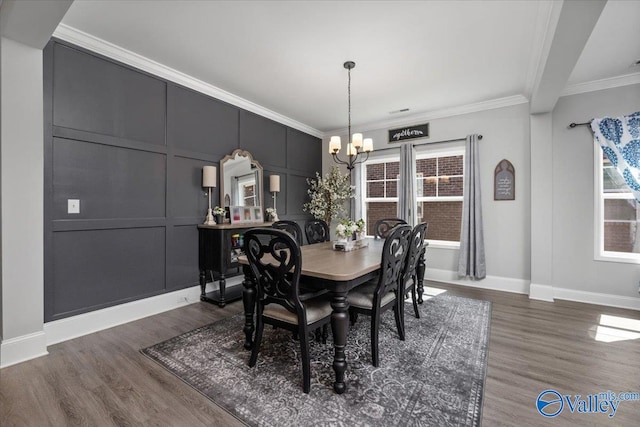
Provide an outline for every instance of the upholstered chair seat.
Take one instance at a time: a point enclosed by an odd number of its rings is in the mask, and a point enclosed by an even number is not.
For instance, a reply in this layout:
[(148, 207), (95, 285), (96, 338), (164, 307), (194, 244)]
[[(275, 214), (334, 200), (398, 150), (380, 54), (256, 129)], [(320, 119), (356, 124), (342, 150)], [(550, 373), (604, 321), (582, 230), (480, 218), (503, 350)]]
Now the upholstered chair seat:
[[(331, 315), (332, 309), (328, 299), (321, 297), (302, 302), (306, 312), (308, 326), (326, 317)], [(298, 319), (296, 314), (289, 311), (280, 305), (274, 304), (270, 304), (264, 307), (263, 316), (295, 325), (298, 325)]]

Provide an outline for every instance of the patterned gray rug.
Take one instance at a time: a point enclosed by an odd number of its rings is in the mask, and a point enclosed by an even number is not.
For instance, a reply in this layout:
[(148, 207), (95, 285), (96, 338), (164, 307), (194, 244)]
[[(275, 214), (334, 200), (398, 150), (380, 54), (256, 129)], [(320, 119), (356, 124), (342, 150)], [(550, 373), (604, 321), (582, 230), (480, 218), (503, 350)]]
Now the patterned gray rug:
[(157, 362), (243, 422), (252, 426), (368, 426), (480, 426), (491, 309), (491, 302), (461, 298), (443, 294), (425, 301), (420, 307), (422, 319), (415, 319), (411, 304), (406, 305), (406, 342), (398, 339), (392, 311), (384, 313), (380, 333), (380, 368), (374, 368), (370, 362), (370, 318), (362, 315), (350, 331), (347, 346), (347, 392), (342, 395), (335, 394), (332, 387), (334, 376), (332, 367), (333, 351), (330, 337), (326, 345), (314, 341), (311, 345), (311, 392), (307, 395), (302, 392), (302, 374), (299, 360), (299, 343), (293, 340), (290, 332), (265, 326), (262, 349), (255, 368), (248, 368), (249, 351), (244, 350), (243, 316), (239, 315), (197, 329), (142, 350), (144, 354)]

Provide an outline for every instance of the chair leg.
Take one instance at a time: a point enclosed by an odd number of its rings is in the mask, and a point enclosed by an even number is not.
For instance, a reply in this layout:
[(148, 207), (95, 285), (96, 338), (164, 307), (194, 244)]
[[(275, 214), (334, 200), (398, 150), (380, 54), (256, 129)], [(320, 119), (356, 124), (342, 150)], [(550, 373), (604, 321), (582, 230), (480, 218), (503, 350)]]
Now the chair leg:
[(310, 389), (310, 367), (309, 344), (309, 340), (308, 335), (305, 330), (301, 327), (298, 334), (300, 338), (301, 352), (302, 365), (303, 373), (303, 393), (309, 393)]
[(321, 328), (317, 328), (314, 332), (314, 337), (316, 342), (321, 342), (322, 336), (322, 332)]
[(404, 306), (403, 308), (404, 303), (402, 299), (398, 299), (395, 304), (393, 308), (394, 315), (399, 336), (400, 340), (405, 341), (404, 320)]
[(262, 337), (263, 336), (264, 322), (259, 314), (256, 321), (256, 334), (249, 363), (249, 367), (254, 367), (257, 361), (258, 354), (260, 349)]
[(373, 312), (371, 318), (371, 343), (372, 363), (374, 367), (378, 367), (379, 365), (378, 342), (380, 318), (379, 312)]
[(415, 287), (416, 286), (412, 287), (411, 292), (413, 301), (413, 305), (415, 316), (416, 318), (420, 318), (419, 308), (418, 305), (418, 301)]
[(349, 313), (350, 327), (354, 325), (357, 321), (358, 317), (358, 313), (351, 310), (349, 310)]
[(327, 343), (328, 333), (328, 324), (324, 324), (322, 330), (322, 344), (326, 344)]

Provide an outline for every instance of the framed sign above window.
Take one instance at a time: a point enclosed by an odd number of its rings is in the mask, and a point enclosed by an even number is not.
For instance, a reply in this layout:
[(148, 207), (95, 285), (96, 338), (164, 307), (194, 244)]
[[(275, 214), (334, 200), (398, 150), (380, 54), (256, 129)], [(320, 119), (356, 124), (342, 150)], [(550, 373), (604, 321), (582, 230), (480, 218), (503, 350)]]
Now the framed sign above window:
[(388, 131), (388, 140), (390, 143), (413, 139), (424, 138), (429, 137), (429, 123), (424, 124), (416, 125), (396, 129), (392, 129)]

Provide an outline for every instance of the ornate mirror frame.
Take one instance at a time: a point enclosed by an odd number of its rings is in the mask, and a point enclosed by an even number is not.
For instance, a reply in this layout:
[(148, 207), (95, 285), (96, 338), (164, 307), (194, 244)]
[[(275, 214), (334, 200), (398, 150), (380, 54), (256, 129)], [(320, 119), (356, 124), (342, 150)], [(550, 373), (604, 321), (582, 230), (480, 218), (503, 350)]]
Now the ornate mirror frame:
[[(264, 196), (263, 187), (263, 168), (259, 162), (255, 160), (250, 152), (242, 149), (236, 149), (231, 154), (226, 156), (220, 160), (220, 206), (224, 207), (228, 207), (229, 203), (225, 204), (225, 196), (231, 197), (232, 188), (228, 188), (225, 184), (226, 180), (226, 173), (228, 173), (229, 163), (237, 158), (235, 157), (244, 157), (248, 159), (256, 173), (257, 180), (257, 206), (262, 206), (264, 201), (262, 200)], [(231, 205), (235, 204), (238, 205), (238, 201), (231, 199), (230, 202)], [(228, 170), (225, 173), (225, 164)]]

